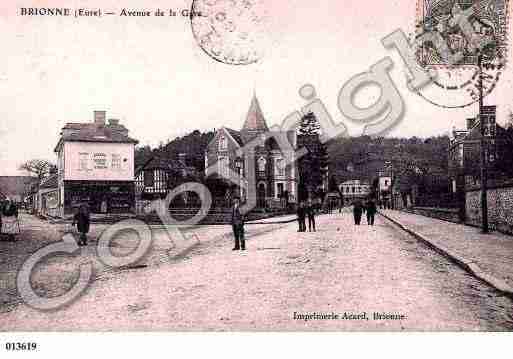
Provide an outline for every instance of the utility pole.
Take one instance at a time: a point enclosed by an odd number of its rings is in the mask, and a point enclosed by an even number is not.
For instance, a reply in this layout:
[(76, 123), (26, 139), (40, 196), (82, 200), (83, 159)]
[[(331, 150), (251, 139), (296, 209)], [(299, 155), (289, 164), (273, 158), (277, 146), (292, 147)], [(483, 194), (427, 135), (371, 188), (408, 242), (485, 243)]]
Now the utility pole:
[(487, 167), (487, 147), (486, 149), (487, 142), (485, 136), (486, 132), (483, 114), (483, 89), (482, 56), (481, 51), (478, 55), (478, 67), (479, 75), (478, 79), (479, 99), (479, 110), (478, 117), (480, 122), (481, 138), (481, 159), (480, 163), (481, 171), (480, 175), (481, 189), (481, 201), (482, 223), (482, 233), (489, 233), (488, 213), (487, 192), (487, 182), (488, 178)]

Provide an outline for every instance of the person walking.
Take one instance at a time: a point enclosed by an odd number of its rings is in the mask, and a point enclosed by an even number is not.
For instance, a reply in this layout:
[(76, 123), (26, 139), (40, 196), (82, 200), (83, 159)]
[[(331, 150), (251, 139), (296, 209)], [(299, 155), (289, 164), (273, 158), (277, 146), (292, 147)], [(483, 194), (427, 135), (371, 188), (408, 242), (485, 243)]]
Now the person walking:
[(89, 232), (90, 224), (90, 215), (88, 206), (85, 204), (81, 204), (78, 211), (75, 215), (73, 219), (72, 226), (77, 225), (77, 229), (79, 233), (79, 246), (87, 246), (87, 233)]
[(372, 226), (374, 225), (375, 215), (377, 211), (377, 207), (376, 204), (372, 198), (369, 198), (369, 199), (366, 204), (366, 210), (367, 220), (367, 224)]
[(364, 208), (362, 202), (359, 200), (355, 200), (357, 201), (353, 202), (353, 213), (355, 225), (360, 225), (361, 221), (362, 214), (364, 210)]
[[(312, 228), (314, 233), (315, 231), (316, 233), (315, 214), (316, 212), (315, 205), (313, 204), (311, 199), (309, 199), (308, 202), (306, 209), (306, 213), (308, 217), (308, 224), (309, 232), (312, 232)], [(305, 232), (306, 230), (306, 224), (305, 226)]]
[(15, 242), (15, 236), (20, 233), (20, 229), (18, 217), (18, 209), (16, 205), (12, 200), (8, 200), (4, 206), (2, 210), (2, 232), (7, 235), (8, 241)]
[(234, 198), (233, 203), (231, 218), (231, 223), (235, 241), (235, 247), (231, 250), (245, 250), (244, 225), (244, 217), (240, 210), (240, 202), (239, 198)]
[(306, 230), (306, 225), (305, 221), (306, 215), (306, 211), (304, 203), (304, 201), (300, 201), (297, 211), (297, 217), (299, 228), (298, 232), (305, 232)]

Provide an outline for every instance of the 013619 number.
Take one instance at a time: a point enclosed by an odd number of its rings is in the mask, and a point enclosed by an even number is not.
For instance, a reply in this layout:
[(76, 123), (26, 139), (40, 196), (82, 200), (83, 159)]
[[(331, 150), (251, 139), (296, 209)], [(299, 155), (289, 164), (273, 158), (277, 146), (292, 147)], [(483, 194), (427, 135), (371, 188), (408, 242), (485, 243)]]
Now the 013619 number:
[(5, 347), (6, 351), (33, 351), (37, 350), (37, 343), (31, 342), (6, 342)]

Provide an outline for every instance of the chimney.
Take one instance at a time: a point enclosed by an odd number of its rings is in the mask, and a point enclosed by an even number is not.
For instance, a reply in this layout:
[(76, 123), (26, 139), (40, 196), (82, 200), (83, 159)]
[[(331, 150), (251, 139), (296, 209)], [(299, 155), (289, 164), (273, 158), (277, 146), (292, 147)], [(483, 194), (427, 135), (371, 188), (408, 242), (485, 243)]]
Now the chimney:
[(469, 130), (473, 128), (475, 124), (476, 119), (474, 118), (467, 118), (467, 130)]
[(179, 162), (183, 164), (182, 165), (186, 166), (186, 155), (187, 157), (186, 153), (180, 153), (178, 154)]
[(111, 126), (117, 126), (119, 125), (119, 121), (121, 120), (118, 119), (109, 119), (108, 121), (108, 125)]
[(95, 109), (94, 114), (94, 123), (99, 126), (104, 126), (106, 121), (106, 111), (96, 111)]

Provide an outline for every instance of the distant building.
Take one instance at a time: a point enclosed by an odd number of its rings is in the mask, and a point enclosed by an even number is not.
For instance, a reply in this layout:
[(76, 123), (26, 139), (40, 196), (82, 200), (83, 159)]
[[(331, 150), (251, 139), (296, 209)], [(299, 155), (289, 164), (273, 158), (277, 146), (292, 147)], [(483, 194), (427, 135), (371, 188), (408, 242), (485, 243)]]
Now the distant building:
[(340, 190), (343, 195), (345, 201), (349, 201), (356, 199), (365, 199), (371, 194), (372, 190), (371, 184), (369, 182), (356, 179), (357, 180), (350, 180), (346, 181), (339, 185)]
[(139, 142), (130, 137), (128, 129), (119, 123), (119, 120), (113, 119), (106, 122), (106, 111), (94, 111), (94, 121), (89, 123), (67, 123), (62, 129), (61, 136), (54, 150), (58, 157), (58, 189), (59, 212), (61, 216), (69, 216), (82, 203), (87, 203), (92, 213), (127, 213), (135, 210), (134, 185), (134, 157), (135, 145)]
[(52, 173), (46, 178), (42, 181), (37, 192), (34, 195), (33, 208), (34, 206), (35, 213), (42, 215), (47, 215), (56, 217), (60, 215), (59, 206), (59, 198), (58, 177), (58, 173)]
[(143, 165), (136, 169), (135, 177), (136, 179), (136, 192), (138, 199), (145, 200), (153, 200), (166, 197), (169, 192), (182, 183), (189, 181), (197, 181), (200, 177), (195, 168), (191, 166), (187, 166), (186, 159), (186, 154), (180, 154), (178, 160), (168, 158), (159, 156), (154, 156)]
[[(467, 121), (467, 130), (453, 130), (450, 141), (448, 157), (449, 177), (451, 184), (451, 188), (454, 193), (465, 188), (480, 186), (481, 152), (481, 121), (477, 118), (469, 118)], [(513, 148), (513, 131), (505, 128), (496, 123), (496, 106), (484, 106), (482, 114), (486, 145), (486, 157), (489, 179), (492, 180), (504, 177), (512, 177), (513, 173), (511, 170), (513, 163), (511, 152)]]
[[(276, 206), (281, 206), (284, 202), (295, 203), (297, 198), (298, 178), (298, 172), (296, 163), (285, 165), (285, 154), (272, 136), (267, 138), (264, 145), (255, 148), (239, 157), (236, 152), (258, 136), (273, 134), (268, 127), (258, 100), (254, 95), (242, 129), (238, 131), (224, 127), (217, 130), (212, 141), (208, 144), (205, 156), (206, 177), (211, 177), (215, 174), (208, 172), (209, 166), (217, 165), (218, 174), (229, 169), (239, 174), (241, 184), (246, 183), (249, 177), (249, 171), (254, 171), (255, 180), (253, 193), (247, 193), (243, 190), (241, 185), (231, 184), (239, 188), (233, 194), (245, 199), (249, 195), (256, 195), (257, 207)], [(294, 149), (297, 145), (297, 139), (296, 132), (292, 130), (284, 134)], [(293, 152), (286, 155), (293, 156)]]

